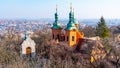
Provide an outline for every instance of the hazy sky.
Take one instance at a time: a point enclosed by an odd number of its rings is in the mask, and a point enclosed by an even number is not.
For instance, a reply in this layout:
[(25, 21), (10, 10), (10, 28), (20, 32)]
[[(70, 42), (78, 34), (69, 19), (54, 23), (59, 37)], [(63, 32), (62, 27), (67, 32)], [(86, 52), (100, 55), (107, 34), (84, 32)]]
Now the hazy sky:
[(75, 17), (78, 19), (85, 19), (100, 18), (102, 16), (104, 16), (104, 18), (120, 18), (120, 0), (0, 0), (0, 18), (29, 18), (35, 19), (44, 18), (54, 18), (54, 16), (56, 4), (58, 4), (58, 10), (59, 18), (62, 19), (68, 19), (69, 13), (69, 9), (71, 1), (74, 8), (75, 13)]

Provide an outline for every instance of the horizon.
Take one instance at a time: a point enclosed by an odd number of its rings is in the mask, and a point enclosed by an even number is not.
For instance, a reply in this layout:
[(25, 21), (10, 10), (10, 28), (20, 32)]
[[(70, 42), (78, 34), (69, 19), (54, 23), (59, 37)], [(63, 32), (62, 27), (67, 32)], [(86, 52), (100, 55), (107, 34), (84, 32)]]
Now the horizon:
[[(44, 20), (42, 19), (47, 20), (53, 20), (54, 21), (56, 19), (52, 18), (0, 18), (0, 20)], [(100, 20), (101, 16), (100, 18), (77, 18), (78, 22), (80, 20)], [(103, 18), (106, 20), (120, 20), (120, 18)], [(64, 18), (65, 19), (60, 18), (62, 19), (58, 19), (58, 21), (65, 20), (69, 20), (69, 17), (68, 19)]]
[(58, 5), (58, 11), (59, 19), (69, 19), (70, 5), (71, 2), (72, 4), (73, 9), (74, 7), (75, 18), (78, 19), (100, 19), (101, 15), (102, 16), (106, 19), (120, 19), (120, 14), (119, 16), (120, 8), (119, 10), (120, 5), (120, 1), (118, 0), (90, 0), (91, 1), (87, 0), (75, 0), (77, 1), (71, 0), (67, 0), (63, 1), (59, 0), (54, 1), (54, 0), (49, 1), (47, 0), (42, 1), (38, 0), (32, 1), (34, 0), (16, 0), (18, 1), (14, 0), (1, 0), (0, 3), (1, 6), (0, 7), (1, 10), (0, 15), (0, 19), (34, 19), (47, 18), (54, 19), (54, 14), (56, 11), (55, 12), (56, 4)]

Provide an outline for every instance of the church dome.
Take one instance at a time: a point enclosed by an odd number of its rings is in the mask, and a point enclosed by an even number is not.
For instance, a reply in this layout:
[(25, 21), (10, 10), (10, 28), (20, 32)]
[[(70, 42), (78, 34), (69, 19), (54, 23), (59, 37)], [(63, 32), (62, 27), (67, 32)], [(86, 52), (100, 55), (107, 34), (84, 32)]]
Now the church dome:
[(70, 4), (70, 10), (69, 17), (69, 21), (65, 30), (74, 30), (75, 29), (76, 30), (77, 29), (74, 23), (74, 15), (72, 11), (72, 4)]
[(76, 29), (75, 25), (72, 21), (68, 21), (70, 22), (67, 24), (66, 30), (71, 30)]
[(56, 29), (61, 28), (60, 23), (57, 21), (56, 20), (53, 24), (53, 27), (52, 28)]
[(56, 9), (55, 18), (55, 22), (53, 24), (52, 28), (57, 29), (61, 28), (60, 23), (58, 21), (58, 16), (57, 11), (57, 7), (56, 5)]
[(74, 19), (74, 24), (79, 24), (78, 20)]
[(73, 17), (73, 13), (71, 11), (69, 14), (69, 21), (65, 30), (70, 30), (77, 29), (75, 26), (73, 19), (75, 19)]

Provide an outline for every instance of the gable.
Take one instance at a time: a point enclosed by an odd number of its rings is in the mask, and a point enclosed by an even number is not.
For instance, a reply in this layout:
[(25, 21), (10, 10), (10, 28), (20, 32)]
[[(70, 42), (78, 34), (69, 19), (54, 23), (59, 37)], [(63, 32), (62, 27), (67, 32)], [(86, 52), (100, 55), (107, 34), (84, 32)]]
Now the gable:
[(31, 47), (31, 48), (35, 47), (35, 43), (34, 40), (32, 40), (29, 36), (26, 40), (25, 39), (21, 45), (23, 49), (24, 46), (24, 48)]

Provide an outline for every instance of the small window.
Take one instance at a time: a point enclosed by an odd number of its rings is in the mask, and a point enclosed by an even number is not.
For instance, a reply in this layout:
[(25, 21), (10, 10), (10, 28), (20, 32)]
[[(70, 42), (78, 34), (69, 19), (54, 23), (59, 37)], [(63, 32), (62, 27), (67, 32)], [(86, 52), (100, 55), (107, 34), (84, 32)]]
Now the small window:
[(74, 41), (74, 36), (72, 36), (72, 41)]
[(53, 35), (53, 40), (54, 38), (54, 33)]
[(67, 41), (69, 41), (69, 37), (67, 35)]
[(65, 35), (63, 38), (63, 41), (65, 41)]
[(60, 40), (60, 37), (58, 33), (57, 35), (57, 39)]

